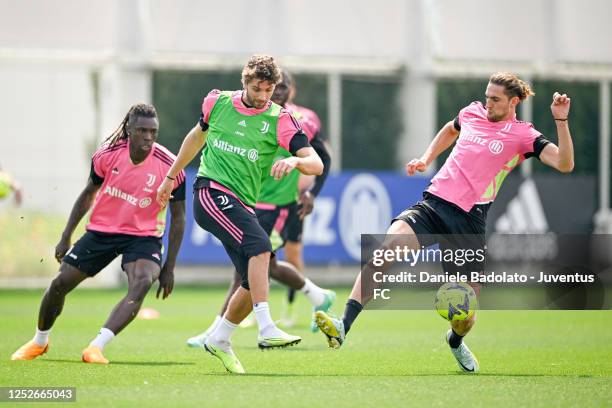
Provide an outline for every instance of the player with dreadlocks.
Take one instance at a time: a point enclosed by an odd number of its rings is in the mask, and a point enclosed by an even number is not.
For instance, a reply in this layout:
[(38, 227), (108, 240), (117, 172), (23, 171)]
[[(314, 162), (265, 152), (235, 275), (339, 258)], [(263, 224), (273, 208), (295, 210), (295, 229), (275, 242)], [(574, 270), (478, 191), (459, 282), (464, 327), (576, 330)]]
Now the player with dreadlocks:
[[(156, 142), (159, 127), (156, 110), (152, 105), (138, 104), (132, 106), (117, 129), (93, 155), (89, 178), (86, 186), (75, 202), (60, 240), (55, 249), (55, 256), (60, 264), (59, 273), (45, 292), (40, 306), (38, 324), (34, 338), (25, 344), (12, 355), (12, 360), (32, 360), (48, 351), (50, 330), (62, 310), (66, 295), (85, 279), (94, 276), (120, 254), (124, 255), (121, 264), (128, 277), (128, 293), (114, 308), (98, 335), (82, 353), (82, 361), (89, 363), (109, 364), (102, 352), (104, 346), (133, 320), (154, 281), (159, 278), (158, 298), (162, 291), (164, 300), (173, 290), (175, 261), (182, 239), (185, 220), (185, 173), (180, 171), (174, 180), (170, 207), (171, 219), (167, 256), (162, 268), (162, 236), (165, 230), (166, 208), (159, 206), (155, 199), (156, 191), (174, 162), (176, 156)], [(71, 249), (71, 237), (75, 228), (93, 205), (85, 233)]]

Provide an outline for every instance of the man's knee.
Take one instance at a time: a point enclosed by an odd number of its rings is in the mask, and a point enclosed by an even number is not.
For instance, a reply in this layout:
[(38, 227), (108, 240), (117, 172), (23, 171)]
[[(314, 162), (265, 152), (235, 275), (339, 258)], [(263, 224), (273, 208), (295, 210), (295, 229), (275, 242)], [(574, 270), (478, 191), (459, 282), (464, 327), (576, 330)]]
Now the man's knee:
[(67, 294), (71, 289), (67, 283), (65, 279), (64, 280), (61, 274), (52, 280), (52, 281), (49, 288), (49, 292), (53, 295), (57, 295), (62, 296)]
[(129, 291), (134, 298), (133, 300), (142, 301), (148, 292), (153, 283), (154, 279), (152, 274), (147, 272), (140, 273), (136, 273), (129, 285)]
[(86, 275), (75, 268), (67, 266), (66, 264), (62, 264), (60, 268), (60, 272), (52, 281), (49, 288), (49, 292), (54, 295), (63, 296), (70, 292), (73, 289), (84, 279), (85, 279)]

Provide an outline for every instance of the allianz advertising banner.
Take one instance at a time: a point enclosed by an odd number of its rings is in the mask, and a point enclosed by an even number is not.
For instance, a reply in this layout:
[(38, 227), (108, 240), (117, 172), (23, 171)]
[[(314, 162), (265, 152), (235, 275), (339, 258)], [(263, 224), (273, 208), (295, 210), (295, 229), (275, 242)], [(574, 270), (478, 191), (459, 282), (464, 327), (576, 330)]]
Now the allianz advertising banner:
[[(306, 218), (303, 237), (305, 262), (316, 264), (343, 263), (359, 263), (361, 253), (360, 242), (362, 233), (380, 234), (385, 232), (392, 218), (421, 198), (423, 191), (430, 181), (428, 177), (411, 177), (403, 176), (399, 173), (383, 172), (345, 172), (329, 176), (323, 189), (315, 201), (314, 212)], [(229, 259), (219, 241), (210, 234), (199, 227), (193, 218), (193, 195), (191, 189), (196, 171), (188, 169), (187, 179), (186, 226), (184, 239), (177, 262), (185, 264), (229, 264)]]

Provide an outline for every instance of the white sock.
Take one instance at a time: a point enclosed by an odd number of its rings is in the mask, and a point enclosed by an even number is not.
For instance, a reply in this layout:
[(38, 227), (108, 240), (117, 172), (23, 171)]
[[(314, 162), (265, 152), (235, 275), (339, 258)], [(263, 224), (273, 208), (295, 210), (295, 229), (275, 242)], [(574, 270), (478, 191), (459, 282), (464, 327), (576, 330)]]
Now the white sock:
[(211, 343), (220, 348), (227, 353), (231, 353), (231, 345), (230, 338), (237, 325), (231, 322), (225, 318), (220, 318), (219, 322), (214, 330), (209, 336), (206, 342), (207, 344)]
[(95, 346), (96, 346), (102, 350), (108, 342), (109, 342), (113, 339), (115, 335), (112, 331), (108, 329), (103, 327), (104, 328), (101, 328), (99, 333), (97, 337), (89, 344)]
[(230, 342), (230, 338), (234, 330), (236, 329), (237, 325), (231, 322), (225, 318), (221, 318), (214, 331), (212, 332), (210, 337), (216, 342)]
[(42, 346), (46, 345), (48, 342), (49, 332), (50, 334), (51, 329), (46, 330), (42, 331), (37, 328), (33, 340), (37, 345)]
[(218, 315), (217, 314), (214, 321), (204, 333), (204, 334), (209, 335), (213, 333), (219, 324), (222, 320), (222, 317)]
[(260, 302), (253, 305), (253, 310), (254, 310), (259, 329), (259, 334), (265, 337), (269, 336), (277, 330), (276, 326), (271, 317), (268, 302)]
[(304, 286), (300, 290), (309, 299), (313, 306), (317, 307), (321, 305), (325, 301), (324, 289), (320, 288), (307, 278), (306, 277)]

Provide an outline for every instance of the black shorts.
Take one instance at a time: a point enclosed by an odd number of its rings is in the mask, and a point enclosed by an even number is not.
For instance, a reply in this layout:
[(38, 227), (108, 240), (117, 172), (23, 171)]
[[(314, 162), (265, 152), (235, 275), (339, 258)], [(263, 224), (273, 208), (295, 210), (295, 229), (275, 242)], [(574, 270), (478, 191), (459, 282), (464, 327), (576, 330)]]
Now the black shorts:
[(212, 234), (221, 241), (233, 264), (241, 277), (241, 284), (245, 289), (249, 289), (248, 282), (248, 264), (250, 258), (272, 250), (269, 237), (259, 224), (254, 210), (244, 204), (232, 194), (207, 186), (206, 180), (200, 178), (195, 184), (193, 210), (195, 219), (199, 226)]
[(303, 226), (304, 220), (299, 218), (298, 212), (301, 207), (300, 205), (297, 205), (294, 212), (290, 212), (287, 222), (287, 227), (286, 241), (298, 243), (302, 241)]
[(296, 202), (294, 202), (284, 206), (277, 206), (274, 208), (256, 208), (256, 215), (259, 223), (266, 233), (270, 238), (271, 243), (273, 250), (277, 250), (283, 246), (287, 240), (294, 241), (296, 239), (289, 239), (295, 236), (290, 234), (293, 232), (290, 228), (290, 222), (294, 219), (299, 219), (297, 212), (298, 207)]
[[(404, 211), (391, 221), (401, 220), (409, 224), (417, 236), (420, 245), (427, 247), (439, 243), (441, 249), (459, 249), (476, 251), (477, 250), (486, 250), (486, 216), (491, 203), (476, 205), (468, 213), (454, 204), (425, 191), (421, 201)], [(471, 271), (483, 272), (485, 261), (479, 262), (475, 261), (460, 266), (443, 262), (444, 271), (452, 272), (456, 270), (464, 274)]]
[(133, 262), (139, 259), (147, 259), (157, 263), (161, 268), (162, 258), (162, 238), (154, 237), (137, 236), (122, 234), (115, 234), (92, 231), (87, 231), (74, 245), (63, 258), (62, 261), (75, 267), (90, 276), (94, 276), (102, 269), (118, 256), (123, 255), (121, 264), (122, 268), (128, 263)]

